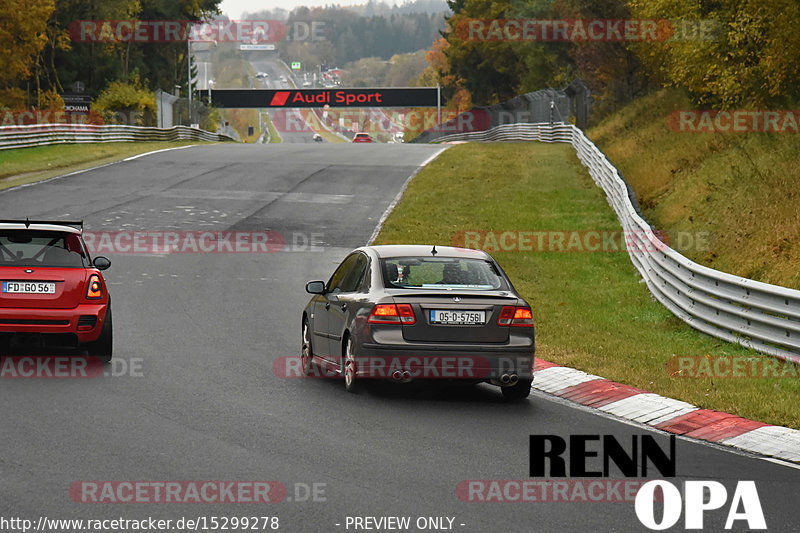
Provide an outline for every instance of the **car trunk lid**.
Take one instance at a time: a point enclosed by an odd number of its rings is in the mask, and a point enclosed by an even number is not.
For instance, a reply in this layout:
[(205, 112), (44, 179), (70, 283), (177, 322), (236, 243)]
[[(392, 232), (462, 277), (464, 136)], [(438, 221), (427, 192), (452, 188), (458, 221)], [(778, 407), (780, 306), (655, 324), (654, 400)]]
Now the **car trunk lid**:
[[(0, 307), (13, 308), (32, 308), (71, 309), (77, 307), (84, 297), (86, 289), (87, 270), (82, 268), (15, 267), (0, 267)], [(20, 287), (16, 283), (29, 284), (54, 283), (55, 293), (39, 294), (12, 292)]]
[(447, 294), (406, 293), (394, 295), (393, 299), (396, 304), (410, 304), (415, 314), (415, 323), (402, 325), (404, 339), (408, 341), (454, 343), (503, 343), (509, 340), (509, 326), (498, 326), (498, 317), (503, 306), (516, 306), (519, 300), (505, 291), (487, 291), (479, 293), (455, 290)]

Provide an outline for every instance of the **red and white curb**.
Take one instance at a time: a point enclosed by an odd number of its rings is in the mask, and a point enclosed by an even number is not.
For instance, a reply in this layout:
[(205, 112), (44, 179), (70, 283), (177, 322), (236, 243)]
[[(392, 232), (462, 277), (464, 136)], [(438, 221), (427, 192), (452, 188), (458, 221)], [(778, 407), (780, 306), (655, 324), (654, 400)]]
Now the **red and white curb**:
[(739, 417), (731, 414), (700, 408), (685, 402), (665, 397), (637, 388), (615, 382), (571, 368), (557, 365), (537, 358), (535, 362), (535, 376), (533, 388), (622, 418), (649, 425), (661, 430), (691, 438), (707, 441), (793, 462), (800, 463), (800, 431), (784, 427), (771, 425)]

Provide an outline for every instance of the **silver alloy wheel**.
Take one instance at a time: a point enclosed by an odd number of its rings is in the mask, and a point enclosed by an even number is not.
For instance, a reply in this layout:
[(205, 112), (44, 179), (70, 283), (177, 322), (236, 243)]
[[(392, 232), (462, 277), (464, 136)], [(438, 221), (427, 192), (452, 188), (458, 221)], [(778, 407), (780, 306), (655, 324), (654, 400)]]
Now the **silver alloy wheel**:
[(304, 319), (302, 333), (301, 367), (304, 375), (309, 375), (311, 370), (312, 362), (312, 351), (308, 321)]
[(344, 366), (344, 371), (345, 387), (348, 392), (356, 392), (357, 388), (356, 371), (356, 358), (352, 346), (352, 339), (348, 338), (345, 351)]

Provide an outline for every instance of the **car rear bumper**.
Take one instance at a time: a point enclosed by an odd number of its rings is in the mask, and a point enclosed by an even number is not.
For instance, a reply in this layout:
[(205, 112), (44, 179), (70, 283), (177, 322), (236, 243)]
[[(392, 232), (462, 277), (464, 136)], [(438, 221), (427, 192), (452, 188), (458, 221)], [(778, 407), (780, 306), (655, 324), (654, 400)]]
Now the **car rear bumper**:
[(499, 345), (468, 345), (417, 343), (401, 344), (384, 344), (365, 342), (358, 348), (356, 362), (358, 377), (393, 377), (396, 370), (409, 372), (405, 377), (415, 379), (449, 379), (486, 381), (499, 379), (504, 375), (516, 374), (519, 379), (533, 379), (534, 346), (532, 340), (529, 346)]
[(108, 303), (81, 304), (71, 309), (58, 309), (0, 308), (0, 334), (38, 334), (63, 336), (65, 334), (74, 335), (78, 343), (86, 343), (96, 341), (101, 333), (108, 307)]

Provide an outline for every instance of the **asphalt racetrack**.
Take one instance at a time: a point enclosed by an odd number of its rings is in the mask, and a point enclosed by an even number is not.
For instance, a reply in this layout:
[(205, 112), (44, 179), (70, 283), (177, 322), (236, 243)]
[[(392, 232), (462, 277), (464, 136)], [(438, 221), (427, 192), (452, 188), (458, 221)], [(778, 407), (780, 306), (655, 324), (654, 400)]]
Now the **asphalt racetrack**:
[[(348, 394), (340, 380), (284, 377), (273, 363), (300, 354), (300, 314), (309, 297), (303, 290), (307, 280), (326, 279), (349, 250), (366, 243), (384, 211), (416, 168), (442, 147), (419, 145), (338, 144), (210, 145), (162, 152), (0, 194), (2, 218), (84, 219), (87, 232), (272, 231), (282, 238), (286, 251), (267, 253), (107, 253), (113, 264), (105, 273), (113, 298), (116, 361), (94, 379), (0, 379), (0, 496), (3, 518), (47, 519), (171, 519), (199, 519), (212, 531), (210, 517), (277, 517), (280, 532), (376, 531), (565, 532), (647, 531), (637, 518), (633, 502), (583, 501), (573, 494), (568, 501), (520, 501), (514, 484), (486, 503), (487, 491), (459, 491), (468, 480), (543, 481), (529, 476), (529, 435), (611, 435), (624, 444), (633, 435), (654, 435), (661, 446), (668, 449), (669, 436), (616, 420), (536, 392), (525, 403), (507, 404), (494, 386), (442, 387), (437, 384), (389, 385), (373, 383), (359, 395)], [(675, 485), (687, 480), (719, 480), (728, 488), (728, 505), (705, 515), (705, 530), (722, 531), (737, 480), (755, 480), (769, 531), (798, 531), (797, 469), (713, 446), (677, 439)], [(246, 497), (213, 503), (114, 502), (107, 499), (131, 493), (114, 490), (100, 503), (85, 502), (101, 496), (103, 488), (152, 483), (202, 482), (268, 482), (274, 503), (246, 503)], [(399, 530), (387, 517), (409, 517), (409, 527)], [(683, 516), (673, 530), (683, 531)], [(747, 530), (739, 520), (733, 530)], [(448, 216), (445, 209), (429, 216)]]

